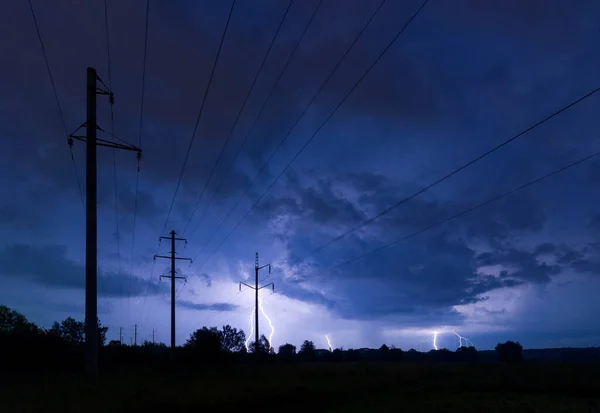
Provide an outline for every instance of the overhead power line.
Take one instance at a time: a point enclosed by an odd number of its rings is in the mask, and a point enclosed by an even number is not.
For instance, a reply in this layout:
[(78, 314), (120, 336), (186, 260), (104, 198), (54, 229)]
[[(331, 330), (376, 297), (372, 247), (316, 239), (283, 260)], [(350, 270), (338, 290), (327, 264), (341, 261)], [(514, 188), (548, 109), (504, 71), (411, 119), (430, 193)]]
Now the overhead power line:
[(289, 263), (273, 271), (271, 275), (278, 273), (296, 264), (321, 251), (332, 244), (348, 236), (409, 201), (413, 199), (455, 175), (479, 161), (545, 123), (572, 107), (590, 97), (599, 91), (600, 88), (596, 88), (549, 115), (515, 135), (497, 145), (468, 162), (450, 172), (428, 185), (381, 211), (377, 214), (363, 221), (358, 225), (335, 237), (318, 247), (312, 250), (306, 255)]
[[(144, 44), (142, 64), (141, 90), (140, 109), (138, 132), (138, 147), (141, 147), (142, 143), (143, 127), (145, 90), (146, 76), (147, 48), (148, 35), (149, 17), (149, 12), (150, 0), (146, 0), (145, 24), (144, 35)], [(135, 244), (138, 201), (140, 173), (140, 157), (138, 156), (137, 162), (136, 179), (134, 201), (132, 236), (130, 256), (129, 267), (129, 274), (128, 287), (129, 295), (131, 295), (132, 272), (133, 268), (133, 259)]]
[[(330, 272), (376, 253), (442, 225), (457, 218), (459, 218), (472, 212), (532, 186), (545, 180), (586, 162), (600, 155), (600, 150), (589, 155), (579, 159), (567, 165), (554, 170), (544, 175), (503, 193), (493, 197), (474, 206), (470, 207), (448, 217), (435, 222), (414, 232), (368, 251), (323, 270), (318, 270), (308, 274), (299, 279), (292, 282), (286, 287), (279, 289), (278, 294), (287, 290), (293, 285), (305, 282), (307, 279), (320, 277)], [(226, 303), (231, 305), (240, 298), (239, 291), (230, 302)], [(215, 310), (218, 312), (225, 310)], [(274, 270), (271, 275), (276, 273)]]
[[(378, 252), (423, 233), (457, 218), (461, 217), (472, 212), (515, 193), (530, 187), (549, 178), (592, 159), (600, 155), (600, 151), (596, 152), (579, 159), (567, 165), (554, 170), (544, 175), (503, 193), (493, 197), (481, 203), (457, 213), (398, 239), (366, 252), (322, 271), (316, 271), (312, 276), (322, 275)], [(309, 277), (305, 277), (296, 283), (303, 282)]]
[[(300, 36), (296, 42), (292, 51), (288, 57), (277, 77), (267, 96), (253, 121), (252, 125), (244, 137), (233, 158), (226, 170), (221, 180), (213, 192), (213, 197), (208, 201), (197, 225), (191, 234), (195, 234), (204, 218), (212, 202), (224, 183), (225, 179), (231, 171), (241, 151), (255, 127), (259, 118), (260, 118), (281, 80), (297, 51), (309, 28), (323, 3), (323, 0), (320, 0), (309, 19)], [(242, 196), (221, 222), (217, 229), (213, 232), (206, 243), (205, 242), (196, 257), (199, 257), (215, 235), (227, 220), (243, 196)]]
[[(116, 147), (113, 147), (113, 181), (114, 185), (115, 211), (115, 220), (117, 240), (116, 244), (117, 250), (118, 275), (120, 279), (122, 274), (121, 257), (121, 243), (119, 219), (118, 177), (117, 170)], [(108, 90), (113, 91), (112, 84), (112, 70), (110, 46), (109, 18), (108, 15), (108, 0), (104, 0), (104, 12), (105, 34), (107, 57)], [(112, 94), (109, 96), (110, 104), (110, 134), (112, 137), (114, 144), (115, 142), (114, 102), (114, 98)], [(123, 314), (123, 307), (122, 280), (119, 280), (121, 315)]]
[[(342, 56), (338, 60), (336, 64), (325, 79), (318, 88), (316, 92), (297, 118), (288, 131), (279, 142), (277, 146), (266, 161), (242, 194), (238, 198), (236, 202), (211, 236), (205, 245), (194, 260), (201, 254), (203, 250), (211, 241), (222, 226), (228, 219), (244, 197), (245, 197), (251, 188), (256, 182), (262, 173), (264, 172), (271, 161), (278, 152), (292, 132), (319, 95), (329, 81), (337, 71), (343, 62), (380, 10), (387, 0), (382, 0), (379, 5), (347, 48)], [(210, 258), (220, 247), (246, 216), (241, 220), (209, 256), (201, 267), (207, 262)]]
[(208, 186), (220, 161), (237, 125), (242, 113), (245, 108), (248, 101), (271, 51), (274, 44), (278, 36), (294, 0), (290, 0), (281, 19), (259, 67), (247, 92), (244, 99), (226, 139), (214, 164), (207, 179), (187, 222), (182, 233), (183, 236), (188, 228), (202, 200)]
[(191, 151), (195, 138), (198, 127), (207, 99), (218, 62), (229, 25), (236, 1), (237, 0), (233, 0), (230, 8), (226, 22), (219, 44), (216, 56), (212, 66), (208, 81), (208, 83), (203, 96), (200, 108), (193, 130), (185, 157), (172, 200), (165, 223), (161, 232), (165, 233), (168, 223), (184, 173)]
[(71, 158), (74, 172), (79, 193), (84, 212), (85, 214), (85, 201), (77, 167), (72, 147), (72, 140), (68, 136), (68, 132), (64, 115), (60, 102), (57, 91), (54, 79), (46, 52), (43, 39), (39, 27), (32, 2), (31, 0), (28, 0), (32, 17), (45, 63), (46, 68), (53, 92), (57, 109), (60, 119), (65, 137), (69, 145)]
[[(430, 0), (425, 0), (391, 40), (358, 80), (350, 89), (334, 109), (326, 118), (315, 132), (304, 144), (275, 179), (259, 197), (242, 217), (209, 255), (201, 265), (198, 271), (203, 267), (253, 210), (293, 163), (333, 116), (377, 64), (386, 53), (394, 44), (423, 9)], [(383, 3), (382, 1), (379, 7), (369, 20), (357, 38), (353, 42), (351, 47), (355, 44), (379, 10)], [(283, 140), (287, 138), (300, 119), (299, 117)], [(271, 156), (258, 174), (263, 170), (273, 157)], [(325, 84), (333, 74), (333, 71), (326, 81), (321, 87), (317, 93), (318, 94)], [(308, 106), (302, 111), (301, 118), (308, 109)], [(349, 49), (342, 58), (342, 60), (349, 54)], [(342, 61), (340, 60), (334, 71), (338, 68)], [(316, 97), (316, 94), (309, 104), (309, 107)], [(281, 147), (282, 140), (276, 151)], [(250, 187), (249, 186), (243, 196), (247, 193)]]

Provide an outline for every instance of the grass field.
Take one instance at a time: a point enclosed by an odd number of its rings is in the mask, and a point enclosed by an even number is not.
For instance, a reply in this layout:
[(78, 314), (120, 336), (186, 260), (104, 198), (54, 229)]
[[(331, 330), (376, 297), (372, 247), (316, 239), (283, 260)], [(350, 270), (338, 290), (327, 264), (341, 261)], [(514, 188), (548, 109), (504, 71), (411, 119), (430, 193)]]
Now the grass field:
[(241, 366), (172, 375), (130, 373), (103, 377), (96, 386), (87, 385), (80, 377), (2, 377), (0, 412), (225, 412), (250, 411), (273, 412), (462, 412), (600, 412), (600, 365), (528, 364), (516, 366), (493, 364), (347, 363), (343, 364), (304, 364), (274, 365), (259, 367)]

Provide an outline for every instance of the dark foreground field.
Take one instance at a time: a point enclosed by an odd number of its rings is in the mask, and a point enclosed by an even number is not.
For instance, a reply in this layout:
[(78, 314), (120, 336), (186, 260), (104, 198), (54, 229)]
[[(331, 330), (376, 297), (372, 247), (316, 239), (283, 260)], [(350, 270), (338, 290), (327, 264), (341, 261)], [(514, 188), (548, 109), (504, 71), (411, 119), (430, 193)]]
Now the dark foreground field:
[(1, 377), (0, 412), (195, 412), (301, 412), (478, 412), (600, 412), (600, 366), (548, 364), (526, 364), (515, 366), (495, 364), (425, 364), (398, 363), (348, 364), (302, 364), (230, 367), (195, 373), (161, 374), (124, 373), (101, 377), (97, 386), (89, 386), (78, 376), (42, 377)]

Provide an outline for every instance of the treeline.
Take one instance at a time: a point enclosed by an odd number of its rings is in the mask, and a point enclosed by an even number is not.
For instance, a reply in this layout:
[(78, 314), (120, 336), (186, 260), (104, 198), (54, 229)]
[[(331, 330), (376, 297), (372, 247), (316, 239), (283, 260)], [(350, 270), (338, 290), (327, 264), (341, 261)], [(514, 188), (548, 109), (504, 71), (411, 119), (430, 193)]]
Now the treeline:
[[(69, 317), (60, 322), (54, 322), (49, 329), (43, 329), (31, 322), (22, 314), (5, 306), (0, 305), (0, 369), (17, 370), (45, 369), (78, 370), (83, 366), (83, 346), (85, 339), (85, 323)], [(102, 326), (98, 319), (98, 333), (99, 347), (104, 345), (108, 328)]]
[[(305, 340), (298, 350), (294, 345), (287, 343), (275, 350), (264, 335), (260, 337), (258, 345), (250, 341), (247, 352), (245, 345), (245, 332), (225, 325), (221, 331), (217, 327), (197, 329), (187, 341), (183, 348), (188, 354), (201, 354), (212, 359), (222, 357), (226, 355), (245, 355), (249, 352), (264, 360), (288, 362), (295, 361), (399, 361), (403, 360), (412, 361), (469, 362), (481, 361), (480, 353), (472, 346), (461, 346), (455, 352), (447, 349), (431, 350), (425, 353), (412, 349), (405, 351), (394, 346), (390, 347), (384, 344), (378, 349), (365, 348), (357, 349), (335, 349), (331, 350), (317, 349), (312, 341)], [(496, 346), (496, 352), (497, 360), (504, 362), (511, 363), (522, 361), (523, 347), (517, 342), (507, 341)]]
[[(336, 349), (332, 350), (317, 349), (312, 341), (305, 340), (299, 348), (291, 344), (284, 344), (275, 349), (270, 344), (265, 336), (261, 336), (258, 343), (247, 342), (244, 331), (226, 325), (222, 329), (204, 327), (193, 332), (183, 346), (177, 347), (174, 354), (168, 346), (145, 341), (139, 346), (127, 346), (116, 340), (106, 344), (107, 328), (98, 320), (100, 369), (111, 370), (134, 367), (141, 368), (197, 368), (203, 366), (227, 363), (257, 363), (328, 362), (384, 361), (478, 362), (486, 359), (473, 347), (461, 347), (454, 351), (446, 349), (434, 350), (424, 353), (411, 349), (407, 351), (383, 345), (378, 349), (363, 348), (359, 349)], [(48, 329), (40, 328), (16, 311), (0, 304), (0, 369), (18, 371), (44, 370), (61, 371), (80, 371), (84, 364), (85, 323), (69, 317), (60, 322), (56, 322)], [(496, 346), (497, 360), (510, 363), (522, 361), (522, 345), (509, 341)]]

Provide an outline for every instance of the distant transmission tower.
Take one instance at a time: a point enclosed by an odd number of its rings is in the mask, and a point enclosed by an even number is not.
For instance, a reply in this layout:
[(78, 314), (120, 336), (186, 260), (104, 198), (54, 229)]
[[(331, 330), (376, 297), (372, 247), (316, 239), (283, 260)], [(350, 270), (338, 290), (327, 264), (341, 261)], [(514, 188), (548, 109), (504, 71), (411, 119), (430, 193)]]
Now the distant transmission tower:
[[(239, 288), (241, 292), (241, 286), (244, 285), (254, 290), (255, 292), (255, 342), (254, 347), (255, 351), (258, 355), (259, 337), (259, 290), (271, 286), (274, 292), (274, 283), (269, 283), (260, 287), (258, 278), (259, 270), (268, 267), (269, 269), (269, 275), (271, 272), (271, 264), (266, 264), (262, 266), (259, 266), (259, 256), (257, 251), (255, 258), (255, 287), (240, 281)], [(271, 345), (271, 343), (268, 344)]]
[(162, 278), (169, 278), (171, 281), (171, 357), (173, 361), (175, 357), (175, 301), (175, 279), (185, 279), (185, 277), (180, 276), (176, 276), (175, 264), (176, 260), (187, 260), (191, 261), (192, 258), (176, 257), (176, 251), (175, 249), (176, 241), (183, 241), (187, 243), (186, 239), (176, 237), (176, 232), (172, 230), (169, 237), (160, 236), (161, 239), (171, 239), (171, 252), (170, 256), (155, 255), (153, 259), (160, 258), (171, 259), (171, 275), (167, 276), (163, 275), (159, 276)]

